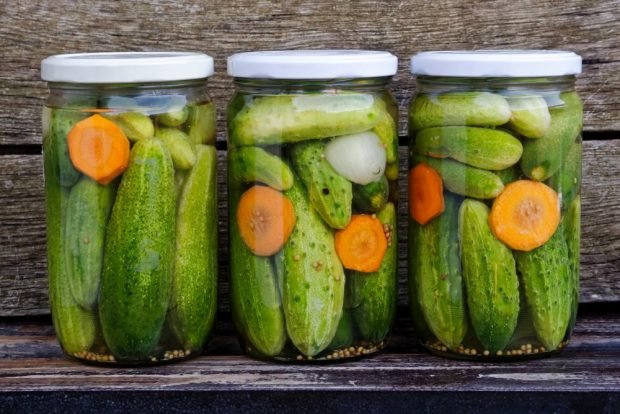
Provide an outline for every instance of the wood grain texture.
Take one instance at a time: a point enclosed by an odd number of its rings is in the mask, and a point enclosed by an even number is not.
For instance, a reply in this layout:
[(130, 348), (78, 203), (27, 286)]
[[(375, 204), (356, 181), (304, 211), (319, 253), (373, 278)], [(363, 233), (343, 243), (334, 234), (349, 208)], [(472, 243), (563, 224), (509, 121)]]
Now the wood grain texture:
[(584, 316), (579, 319), (571, 344), (559, 355), (551, 358), (508, 364), (473, 362), (464, 363), (432, 356), (416, 345), (411, 333), (405, 330), (393, 336), (385, 352), (373, 358), (332, 365), (275, 364), (253, 360), (239, 354), (235, 337), (220, 334), (214, 347), (227, 351), (175, 364), (146, 369), (99, 367), (87, 366), (64, 359), (48, 324), (20, 326), (16, 324), (0, 323), (0, 392), (23, 391), (133, 391), (254, 391), (269, 390), (292, 391), (405, 391), (410, 392), (433, 391), (519, 392), (523, 391), (552, 392), (571, 391), (575, 392), (620, 391), (620, 368), (617, 363), (620, 356), (620, 316), (617, 312)]
[[(48, 314), (45, 248), (45, 232), (41, 159), (41, 155), (7, 155), (0, 158), (0, 316)], [(584, 146), (583, 217), (582, 262), (581, 276), (582, 282), (581, 302), (620, 301), (620, 173), (620, 139), (603, 141), (585, 141)], [(225, 152), (219, 151), (219, 170), (220, 285), (220, 310), (228, 310), (228, 292), (227, 269), (228, 264), (227, 211)], [(407, 304), (406, 281), (407, 234), (405, 230), (407, 222), (406, 173), (406, 148), (401, 147), (400, 197), (399, 212), (399, 274), (400, 278), (399, 303), (403, 305)]]
[(400, 57), (399, 74), (395, 77), (394, 90), (400, 103), (402, 115), (414, 88), (413, 77), (407, 72), (410, 55), (423, 50), (501, 48), (571, 49), (584, 57), (584, 72), (576, 84), (585, 101), (585, 130), (620, 130), (620, 50), (617, 41), (620, 31), (617, 0), (569, 1), (538, 0), (462, 1), (332, 1), (328, 0), (275, 2), (263, 0), (198, 1), (142, 0), (128, 2), (51, 0), (26, 2), (15, 0), (4, 0), (0, 7), (0, 145), (40, 144), (40, 109), (47, 90), (39, 78), (39, 63), (44, 57), (58, 53), (100, 51), (196, 50), (210, 53), (216, 60), (216, 74), (209, 82), (209, 88), (218, 106), (221, 122), (225, 106), (233, 91), (231, 79), (226, 76), (225, 58), (232, 53), (251, 50), (309, 48), (362, 48), (388, 50)]

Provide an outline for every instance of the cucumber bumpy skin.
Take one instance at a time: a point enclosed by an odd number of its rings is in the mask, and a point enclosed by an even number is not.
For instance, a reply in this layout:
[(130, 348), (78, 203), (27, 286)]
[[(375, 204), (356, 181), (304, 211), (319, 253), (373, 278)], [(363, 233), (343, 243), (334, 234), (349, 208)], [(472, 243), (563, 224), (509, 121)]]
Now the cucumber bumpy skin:
[(497, 126), (505, 124), (509, 121), (511, 114), (510, 108), (505, 98), (496, 94), (485, 92), (453, 92), (435, 95), (423, 94), (418, 94), (410, 108), (410, 127), (414, 132), (426, 128), (433, 127), (458, 125), (465, 126)]
[(290, 143), (313, 139), (320, 139), (363, 132), (373, 128), (378, 124), (385, 109), (385, 103), (371, 94), (348, 93), (346, 94), (328, 94), (282, 95), (257, 97), (252, 102), (245, 105), (229, 122), (230, 139), (232, 143), (239, 146)]
[(574, 92), (560, 93), (560, 99), (565, 103), (561, 107), (550, 107), (551, 119), (551, 124), (544, 136), (538, 139), (524, 141), (524, 149), (520, 165), (525, 175), (534, 180), (543, 181), (555, 174), (562, 166), (572, 145), (580, 135), (583, 122), (583, 107), (578, 95)]
[(126, 112), (115, 115), (105, 115), (103, 116), (113, 122), (121, 128), (129, 140), (134, 143), (142, 139), (153, 138), (155, 130), (153, 123), (150, 117), (140, 112)]
[(530, 96), (532, 95), (522, 96), (514, 95), (512, 96), (505, 96), (508, 102), (511, 110), (511, 116), (509, 126), (511, 129), (519, 134), (528, 138), (542, 138), (550, 126), (551, 116), (546, 101), (540, 96)]
[(494, 353), (505, 348), (508, 344), (517, 325), (519, 313), (519, 284), (514, 260), (511, 250), (493, 236), (488, 221), (489, 208), (482, 202), (466, 198), (461, 205), (459, 213), (459, 229), (461, 257), (471, 323), (479, 340), (486, 349)]
[(580, 227), (581, 211), (580, 195), (577, 195), (571, 202), (562, 221), (562, 227), (564, 231), (564, 236), (567, 244), (571, 267), (572, 304), (571, 311), (571, 319), (569, 325), (570, 331), (574, 327), (577, 315), (580, 290), (580, 239), (581, 231)]
[(345, 228), (351, 220), (353, 192), (351, 182), (335, 171), (325, 156), (325, 146), (322, 142), (314, 140), (300, 143), (293, 145), (290, 152), (293, 165), (298, 177), (300, 177), (307, 191), (311, 204), (324, 221), (331, 227), (337, 229)]
[(456, 197), (445, 194), (445, 210), (440, 216), (423, 226), (412, 220), (409, 224), (414, 226), (410, 230), (415, 241), (409, 252), (413, 254), (410, 258), (409, 283), (415, 284), (416, 297), (411, 297), (411, 301), (418, 301), (413, 311), (422, 313), (425, 321), (421, 328), (428, 328), (431, 333), (451, 350), (455, 350), (462, 342), (467, 330), (467, 317), (457, 235), (458, 203)]
[(176, 248), (172, 291), (168, 315), (169, 325), (185, 350), (201, 350), (214, 323), (217, 307), (217, 225), (216, 172), (217, 155), (214, 147), (199, 145), (197, 149), (197, 162), (188, 174), (178, 200), (176, 227)]
[(389, 112), (386, 109), (381, 116), (378, 124), (374, 127), (373, 131), (379, 138), (386, 151), (386, 157), (387, 163), (398, 163), (398, 132), (397, 123)]
[(519, 161), (523, 151), (523, 147), (520, 141), (510, 133), (501, 130), (475, 127), (468, 127), (452, 126), (450, 127), (436, 127), (424, 129), (417, 133), (415, 143), (417, 153), (423, 155), (439, 158), (449, 157), (462, 163), (486, 170), (500, 170), (511, 167)]
[(343, 311), (342, 316), (340, 320), (335, 334), (328, 348), (329, 349), (336, 349), (345, 348), (351, 346), (353, 343), (355, 335), (355, 330), (353, 318), (351, 309), (346, 309), (346, 307)]
[(158, 115), (157, 118), (157, 122), (163, 126), (172, 127), (177, 127), (185, 123), (188, 118), (189, 114), (189, 110), (186, 106), (181, 108), (166, 112)]
[(561, 167), (548, 181), (548, 185), (561, 195), (561, 204), (563, 209), (570, 205), (572, 200), (580, 193), (582, 170), (582, 145), (581, 141), (576, 141), (571, 146)]
[(328, 347), (335, 335), (342, 314), (344, 297), (345, 277), (344, 271), (335, 249), (333, 232), (322, 220), (313, 208), (299, 180), (295, 180), (293, 187), (285, 192), (293, 204), (297, 220), (292, 233), (282, 251), (284, 259), (283, 274), (283, 304), (287, 330), (289, 337), (297, 349), (306, 356), (315, 356)]
[(239, 183), (260, 182), (269, 186), (277, 190), (287, 190), (292, 187), (294, 181), (294, 177), (292, 172), (288, 165), (279, 157), (266, 151), (260, 147), (248, 146), (247, 147), (231, 148), (228, 154), (229, 176), (229, 180), (234, 183)]
[(214, 145), (216, 140), (216, 116), (214, 102), (202, 103), (204, 104), (195, 105), (193, 104), (188, 106), (189, 112), (189, 116), (186, 123), (187, 128), (186, 129), (190, 142), (195, 145), (203, 144), (208, 145)]
[(92, 310), (95, 305), (98, 294), (103, 260), (105, 235), (107, 222), (114, 200), (116, 186), (114, 182), (104, 186), (84, 175), (72, 188), (68, 200), (68, 204), (65, 219), (65, 250), (66, 270), (68, 274), (68, 286), (76, 302), (85, 309)]
[[(278, 266), (272, 266), (270, 257), (257, 256), (252, 253), (242, 239), (235, 221), (229, 222), (230, 246), (231, 308), (236, 329), (245, 338), (247, 346), (265, 356), (276, 356), (280, 354), (287, 340), (282, 304), (279, 273), (276, 273)], [(277, 157), (259, 148), (247, 147), (249, 151), (244, 154), (240, 149), (231, 150), (228, 173), (229, 193), (229, 210), (235, 213), (242, 191), (242, 183), (250, 181), (276, 183), (280, 187), (289, 187), (293, 182), (293, 177), (288, 166)], [(284, 178), (290, 174), (290, 181)], [(275, 171), (268, 167), (274, 165)], [(283, 173), (285, 167), (289, 174)], [(250, 162), (249, 166), (244, 163)]]
[(137, 141), (131, 152), (129, 166), (122, 177), (108, 225), (99, 302), (99, 314), (105, 340), (112, 354), (120, 361), (142, 361), (150, 357), (158, 342), (169, 304), (174, 261), (176, 199), (175, 193), (174, 170), (170, 154), (162, 141), (155, 139)]
[(192, 168), (196, 161), (196, 155), (187, 135), (183, 132), (174, 128), (158, 128), (155, 133), (155, 137), (164, 142), (172, 158), (175, 169), (186, 170)]
[(67, 135), (75, 125), (78, 122), (85, 119), (88, 115), (75, 109), (51, 109), (50, 124), (47, 136), (47, 143), (45, 151), (49, 153), (49, 160), (47, 174), (53, 174), (57, 177), (61, 185), (67, 187), (71, 187), (77, 182), (81, 175), (75, 168), (70, 158), (67, 140)]
[(565, 336), (570, 323), (573, 306), (574, 284), (571, 268), (571, 261), (567, 244), (564, 238), (564, 229), (560, 225), (550, 240), (541, 246), (529, 252), (516, 252), (517, 266), (521, 276), (525, 289), (526, 300), (531, 314), (538, 339), (550, 351), (558, 348)]
[(61, 186), (57, 168), (57, 152), (49, 150), (51, 144), (50, 140), (54, 140), (49, 133), (44, 136), (43, 152), (45, 175), (45, 194), (46, 212), (49, 291), (52, 319), (57, 337), (64, 351), (69, 354), (73, 354), (89, 350), (95, 341), (96, 335), (96, 318), (94, 314), (78, 305), (71, 294), (65, 257), (65, 242), (63, 224), (65, 220), (69, 195), (68, 190)]
[(500, 177), (493, 172), (477, 168), (448, 159), (438, 159), (430, 157), (414, 156), (413, 158), (416, 163), (423, 162), (429, 165), (439, 173), (446, 189), (453, 193), (468, 197), (482, 199), (491, 199), (496, 197), (504, 190), (504, 185)]
[(353, 184), (353, 204), (358, 211), (369, 213), (376, 213), (383, 209), (387, 202), (388, 202), (390, 190), (388, 179), (384, 174), (379, 180), (365, 185)]
[(352, 309), (357, 328), (364, 339), (373, 342), (381, 341), (386, 338), (391, 328), (396, 310), (398, 293), (397, 289), (397, 220), (396, 209), (393, 203), (388, 203), (382, 210), (377, 213), (377, 217), (385, 228), (389, 230), (388, 246), (380, 266), (376, 272), (367, 273), (357, 272), (351, 272), (348, 280), (354, 292), (354, 296), (361, 299), (359, 306)]

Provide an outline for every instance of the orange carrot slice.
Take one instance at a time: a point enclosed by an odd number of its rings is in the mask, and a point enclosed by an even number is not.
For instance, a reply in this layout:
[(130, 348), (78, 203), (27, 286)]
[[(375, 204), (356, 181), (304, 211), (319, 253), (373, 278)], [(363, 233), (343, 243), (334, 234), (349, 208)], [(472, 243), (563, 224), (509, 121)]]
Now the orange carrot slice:
[(420, 163), (411, 169), (409, 176), (409, 208), (411, 217), (422, 226), (442, 213), (445, 207), (443, 192), (443, 185), (441, 177), (438, 172), (426, 163)]
[(96, 181), (104, 185), (112, 181), (126, 169), (129, 161), (130, 149), (129, 141), (120, 127), (100, 115), (93, 115), (77, 123), (70, 131), (67, 137), (70, 157), (75, 168)]
[(375, 216), (361, 214), (359, 215), (353, 215), (350, 222), (347, 227), (336, 232), (335, 237), (336, 251), (344, 267), (348, 269), (364, 272), (374, 272), (378, 270), (380, 266), (387, 249), (387, 240), (381, 221)]
[(560, 222), (560, 204), (558, 194), (548, 186), (540, 182), (528, 180), (520, 180), (508, 184), (503, 191), (494, 201), (489, 217), (489, 224), (494, 235), (500, 240), (513, 249), (523, 251), (530, 251), (542, 245), (550, 239), (557, 229)]
[(255, 254), (261, 256), (271, 256), (280, 250), (291, 234), (296, 221), (293, 204), (290, 199), (277, 190), (264, 186), (255, 185), (241, 195), (236, 212), (237, 225), (241, 236), (248, 248)]

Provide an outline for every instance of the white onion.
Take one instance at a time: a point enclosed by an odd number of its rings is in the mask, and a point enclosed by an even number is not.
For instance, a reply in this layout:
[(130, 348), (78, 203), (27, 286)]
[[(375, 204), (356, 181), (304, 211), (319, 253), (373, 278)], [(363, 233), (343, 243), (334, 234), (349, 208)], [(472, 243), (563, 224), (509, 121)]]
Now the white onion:
[(363, 132), (356, 134), (348, 135), (335, 138), (328, 143), (326, 147), (326, 158), (334, 169), (340, 174), (349, 180), (360, 185), (365, 185), (371, 182), (378, 181), (384, 173), (386, 165), (386, 151), (378, 137), (374, 132)]

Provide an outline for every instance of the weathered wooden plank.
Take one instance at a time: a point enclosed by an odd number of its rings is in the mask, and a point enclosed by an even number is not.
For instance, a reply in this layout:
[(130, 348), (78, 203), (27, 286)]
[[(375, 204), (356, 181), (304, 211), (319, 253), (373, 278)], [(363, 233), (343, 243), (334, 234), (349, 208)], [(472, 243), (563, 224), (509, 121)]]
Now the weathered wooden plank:
[(191, 0), (187, 1), (143, 0), (128, 2), (90, 1), (50, 1), (26, 2), (8, 0), (0, 3), (0, 36), (3, 45), (0, 77), (0, 144), (15, 145), (40, 143), (40, 108), (47, 91), (39, 78), (40, 59), (52, 54), (69, 52), (173, 49), (206, 51), (215, 57), (217, 74), (209, 81), (209, 88), (218, 105), (221, 122), (224, 108), (233, 90), (231, 80), (225, 74), (225, 58), (234, 52), (250, 50), (306, 48), (364, 48), (389, 50), (400, 58), (399, 74), (395, 78), (394, 90), (403, 110), (414, 88), (414, 82), (407, 70), (409, 57), (417, 51), (426, 50), (500, 48), (557, 48), (574, 50), (585, 58), (584, 72), (577, 83), (586, 103), (586, 130), (620, 130), (620, 50), (617, 46), (620, 24), (617, 16), (618, 2), (614, 0), (572, 1), (453, 1), (430, 2), (420, 0), (333, 2), (328, 0), (275, 2), (246, 0), (212, 1)]
[[(12, 155), (0, 157), (0, 315), (46, 314), (48, 310), (46, 289), (44, 215), (41, 169), (41, 157), (37, 155)], [(584, 156), (583, 212), (582, 270), (582, 302), (620, 301), (620, 173), (620, 140), (603, 141), (585, 141)], [(220, 245), (220, 285), (221, 309), (225, 311), (228, 307), (227, 266), (226, 197), (224, 152), (220, 151), (219, 160)], [(406, 304), (406, 232), (402, 230), (406, 225), (407, 204), (406, 195), (406, 150), (403, 146), (401, 150), (401, 190), (399, 238), (400, 305)]]
[(36, 326), (28, 326), (22, 336), (12, 325), (5, 329), (0, 323), (0, 388), (1, 392), (20, 391), (93, 391), (112, 390), (135, 391), (262, 391), (269, 390), (292, 391), (419, 391), (504, 392), (508, 391), (565, 392), (620, 391), (620, 366), (616, 363), (620, 357), (620, 315), (616, 312), (584, 316), (580, 319), (569, 347), (559, 355), (551, 358), (511, 364), (473, 362), (464, 363), (432, 356), (416, 345), (412, 337), (407, 333), (393, 336), (385, 352), (375, 357), (347, 363), (331, 365), (276, 364), (253, 360), (240, 355), (233, 336), (219, 336), (220, 347), (229, 351), (225, 354), (204, 356), (178, 364), (145, 369), (100, 367), (87, 366), (64, 359), (54, 337), (49, 331), (49, 325), (40, 325), (40, 332), (36, 333)]

